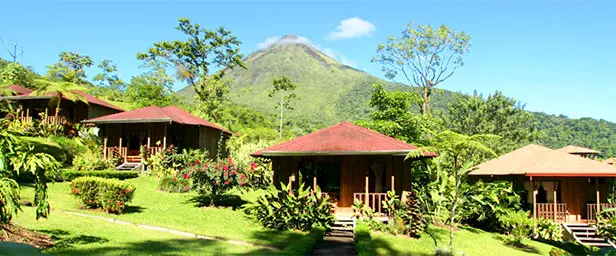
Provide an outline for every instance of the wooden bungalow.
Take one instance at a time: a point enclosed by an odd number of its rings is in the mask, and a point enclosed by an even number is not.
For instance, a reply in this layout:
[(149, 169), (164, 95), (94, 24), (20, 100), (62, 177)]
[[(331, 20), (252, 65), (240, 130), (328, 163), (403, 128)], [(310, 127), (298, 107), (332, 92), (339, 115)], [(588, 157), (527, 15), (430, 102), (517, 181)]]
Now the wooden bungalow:
[(140, 150), (141, 146), (145, 146), (149, 153), (155, 153), (166, 148), (171, 145), (179, 149), (187, 148), (194, 149), (206, 149), (212, 157), (216, 156), (220, 140), (226, 140), (231, 136), (231, 132), (219, 126), (191, 114), (184, 110), (174, 106), (162, 107), (151, 106), (143, 108), (104, 116), (83, 121), (83, 123), (93, 124), (101, 128), (100, 134), (104, 136), (104, 153), (105, 157), (111, 156), (111, 150), (118, 149), (125, 162), (141, 162)]
[(558, 222), (571, 223), (587, 222), (594, 219), (597, 209), (604, 209), (616, 206), (607, 202), (608, 184), (607, 180), (616, 177), (616, 167), (602, 162), (582, 157), (574, 152), (570, 154), (565, 150), (555, 150), (540, 146), (531, 144), (477, 166), (470, 174), (485, 180), (508, 180), (513, 182), (514, 187), (522, 191), (521, 199), (532, 212), (534, 218), (548, 218)]
[[(297, 184), (300, 173), (304, 182), (314, 187), (318, 187), (336, 201), (337, 210), (350, 210), (355, 198), (361, 200), (368, 206), (379, 213), (383, 212), (381, 203), (386, 197), (386, 191), (392, 190), (399, 194), (411, 188), (411, 160), (405, 161), (405, 156), (410, 152), (417, 149), (417, 147), (348, 122), (343, 122), (338, 124), (256, 152), (252, 156), (271, 159), (274, 172), (274, 183)], [(437, 155), (428, 151), (424, 157), (432, 157)]]
[(18, 118), (23, 121), (31, 121), (34, 119), (39, 119), (41, 114), (45, 113), (43, 121), (61, 124), (67, 121), (74, 123), (89, 119), (124, 111), (123, 109), (81, 91), (74, 91), (78, 94), (82, 96), (85, 101), (71, 101), (67, 99), (63, 99), (60, 103), (60, 110), (57, 116), (55, 111), (56, 105), (49, 102), (54, 96), (53, 94), (39, 95), (35, 95), (32, 90), (18, 85), (11, 85), (6, 88), (16, 93), (14, 95), (1, 97), (1, 99), (7, 100), (13, 102), (17, 107)]

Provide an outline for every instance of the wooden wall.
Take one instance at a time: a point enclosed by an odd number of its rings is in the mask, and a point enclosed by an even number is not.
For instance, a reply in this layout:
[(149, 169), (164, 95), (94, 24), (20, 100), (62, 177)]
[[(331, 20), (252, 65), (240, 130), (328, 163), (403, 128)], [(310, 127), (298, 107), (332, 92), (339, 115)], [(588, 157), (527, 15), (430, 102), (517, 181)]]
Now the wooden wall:
[[(405, 162), (403, 156), (388, 156), (378, 155), (374, 156), (364, 155), (351, 155), (347, 156), (289, 156), (271, 157), (272, 161), (272, 167), (274, 171), (274, 183), (277, 187), (280, 182), (288, 185), (290, 176), (295, 175), (297, 183), (298, 178), (297, 169), (298, 162), (303, 161), (313, 161), (318, 164), (321, 163), (338, 163), (340, 176), (338, 207), (350, 207), (353, 202), (353, 193), (363, 193), (365, 190), (365, 178), (367, 174), (369, 178), (369, 192), (385, 192), (391, 189), (391, 175), (395, 177), (394, 183), (396, 192), (399, 194), (404, 190), (409, 190), (411, 186), (411, 182), (410, 161)], [(379, 179), (375, 172), (370, 168), (375, 164), (381, 165), (382, 171)], [(311, 185), (313, 181), (304, 181)]]

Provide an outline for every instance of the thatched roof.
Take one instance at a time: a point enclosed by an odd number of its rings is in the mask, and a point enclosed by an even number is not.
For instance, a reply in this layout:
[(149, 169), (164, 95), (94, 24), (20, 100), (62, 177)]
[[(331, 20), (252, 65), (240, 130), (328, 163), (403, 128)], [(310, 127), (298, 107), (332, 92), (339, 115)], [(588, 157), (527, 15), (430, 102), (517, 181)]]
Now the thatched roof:
[(531, 144), (476, 166), (470, 175), (516, 175), (564, 177), (568, 176), (585, 177), (604, 177), (611, 176), (616, 177), (616, 166), (609, 165), (598, 161), (573, 155), (559, 150), (550, 149), (542, 146)]

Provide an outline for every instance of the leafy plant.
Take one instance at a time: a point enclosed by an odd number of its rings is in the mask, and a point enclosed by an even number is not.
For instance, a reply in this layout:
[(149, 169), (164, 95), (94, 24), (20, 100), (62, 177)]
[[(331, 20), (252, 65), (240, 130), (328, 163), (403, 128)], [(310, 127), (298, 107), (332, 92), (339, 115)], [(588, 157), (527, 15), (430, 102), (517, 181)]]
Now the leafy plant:
[(353, 203), (352, 208), (354, 212), (354, 214), (353, 216), (357, 218), (361, 217), (364, 213), (365, 209), (365, 202), (357, 198), (355, 198)]
[(522, 240), (530, 235), (531, 229), (533, 225), (533, 220), (529, 217), (529, 213), (524, 211), (515, 211), (509, 210), (504, 214), (499, 217), (499, 221), (501, 221), (502, 225), (505, 229), (510, 238), (509, 244), (510, 243), (517, 246), (522, 245)]
[(247, 213), (252, 215), (267, 228), (279, 230), (299, 230), (306, 231), (318, 226), (328, 229), (333, 225), (335, 218), (331, 212), (332, 205), (327, 195), (322, 194), (320, 189), (313, 190), (303, 184), (301, 174), (297, 189), (293, 189), (282, 183), (280, 189), (271, 184), (266, 193), (258, 198), (256, 202), (249, 205), (246, 209)]
[(190, 181), (190, 176), (186, 174), (182, 174), (184, 175), (166, 176), (159, 180), (158, 187), (159, 190), (172, 193), (184, 193), (190, 191), (191, 185)]
[(73, 166), (75, 170), (82, 171), (90, 171), (105, 170), (116, 167), (118, 163), (117, 159), (112, 158), (104, 159), (103, 155), (99, 148), (94, 150), (90, 149), (80, 154), (75, 156), (73, 160)]
[(132, 199), (135, 189), (134, 185), (114, 179), (108, 179), (97, 177), (80, 177), (75, 179), (71, 183), (71, 190), (74, 196), (80, 199), (81, 203), (88, 208), (100, 208), (107, 212), (116, 213), (122, 213), (126, 207), (126, 203)]
[(562, 230), (560, 225), (556, 223), (549, 219), (541, 218), (536, 222), (535, 231), (536, 232), (535, 237), (546, 240), (555, 241), (561, 241), (562, 237)]
[(194, 184), (197, 189), (197, 191), (203, 198), (207, 197), (210, 199), (209, 206), (214, 206), (216, 201), (227, 191), (235, 187), (246, 185), (247, 179), (245, 170), (238, 167), (231, 158), (227, 158), (214, 162), (203, 162), (197, 161), (183, 173), (186, 173), (192, 175)]

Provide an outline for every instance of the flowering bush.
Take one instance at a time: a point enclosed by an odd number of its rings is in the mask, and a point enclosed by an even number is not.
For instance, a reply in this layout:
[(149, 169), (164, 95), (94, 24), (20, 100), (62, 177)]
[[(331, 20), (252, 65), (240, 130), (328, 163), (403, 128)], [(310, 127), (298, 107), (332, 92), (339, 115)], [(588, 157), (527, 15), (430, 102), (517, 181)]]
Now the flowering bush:
[(81, 202), (85, 207), (92, 208), (101, 208), (107, 212), (116, 213), (121, 213), (125, 210), (126, 203), (132, 199), (135, 189), (134, 185), (114, 179), (108, 179), (96, 177), (80, 177), (73, 180), (71, 184), (71, 190), (74, 196), (78, 197)]
[[(184, 172), (185, 174), (190, 175), (192, 174), (194, 185), (196, 187), (199, 194), (204, 197), (209, 197), (210, 202), (210, 206), (214, 206), (216, 201), (227, 191), (237, 186), (245, 186), (248, 180), (247, 177), (246, 172), (237, 166), (231, 158), (227, 158), (214, 162), (201, 162), (200, 160), (196, 160), (192, 166), (188, 167), (188, 171)], [(252, 166), (250, 170), (255, 170)]]
[(191, 185), (192, 171), (188, 168), (180, 172), (173, 171), (172, 175), (166, 176), (160, 179), (158, 186), (159, 190), (172, 193), (184, 193), (190, 191)]

